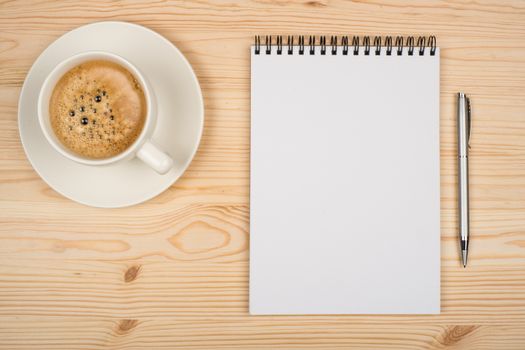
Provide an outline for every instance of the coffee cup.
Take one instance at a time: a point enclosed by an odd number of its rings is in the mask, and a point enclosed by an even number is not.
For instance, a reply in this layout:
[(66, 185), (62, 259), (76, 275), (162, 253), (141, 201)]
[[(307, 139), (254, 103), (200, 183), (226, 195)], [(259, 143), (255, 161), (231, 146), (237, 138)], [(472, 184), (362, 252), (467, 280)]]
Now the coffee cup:
[[(51, 71), (45, 80), (40, 91), (38, 101), (38, 118), (41, 129), (46, 139), (54, 149), (65, 157), (73, 161), (90, 166), (105, 166), (126, 161), (136, 157), (160, 174), (166, 174), (173, 166), (173, 159), (154, 144), (152, 137), (157, 121), (157, 103), (153, 89), (143, 74), (132, 64), (124, 58), (109, 52), (97, 51), (90, 51), (74, 55), (64, 60)], [(52, 126), (50, 112), (50, 101), (55, 87), (62, 77), (72, 69), (80, 65), (93, 61), (102, 61), (111, 62), (122, 67), (130, 73), (143, 92), (145, 103), (144, 119), (141, 130), (129, 145), (117, 154), (108, 157), (96, 158), (86, 156), (74, 151), (61, 142)], [(106, 135), (95, 135), (101, 138)]]

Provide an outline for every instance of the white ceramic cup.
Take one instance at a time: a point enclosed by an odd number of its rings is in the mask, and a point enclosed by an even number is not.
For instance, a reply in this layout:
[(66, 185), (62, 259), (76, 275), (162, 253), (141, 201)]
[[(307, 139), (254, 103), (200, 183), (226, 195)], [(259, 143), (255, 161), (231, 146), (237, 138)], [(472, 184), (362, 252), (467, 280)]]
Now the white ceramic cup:
[[(152, 143), (151, 136), (156, 126), (157, 116), (157, 102), (153, 90), (142, 73), (126, 59), (111, 53), (99, 51), (89, 51), (72, 56), (63, 61), (54, 68), (45, 80), (41, 88), (38, 100), (38, 118), (43, 133), (53, 148), (64, 156), (79, 163), (94, 166), (102, 166), (124, 161), (137, 157), (160, 174), (166, 174), (173, 166), (173, 159)], [(131, 72), (141, 86), (144, 93), (147, 105), (147, 113), (142, 132), (130, 146), (122, 152), (112, 157), (100, 159), (94, 159), (80, 156), (67, 148), (58, 140), (51, 126), (49, 111), (50, 99), (55, 86), (63, 75), (71, 69), (84, 62), (94, 60), (104, 60), (114, 62), (122, 66)]]

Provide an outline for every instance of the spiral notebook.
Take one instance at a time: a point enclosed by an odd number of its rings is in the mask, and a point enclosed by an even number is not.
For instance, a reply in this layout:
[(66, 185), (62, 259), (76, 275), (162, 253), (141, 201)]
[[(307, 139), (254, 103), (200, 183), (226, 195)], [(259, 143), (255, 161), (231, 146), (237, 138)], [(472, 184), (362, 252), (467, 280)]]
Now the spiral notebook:
[(250, 278), (249, 305), (251, 314), (432, 314), (440, 312), (440, 260), (439, 51), (435, 38), (347, 37), (275, 37), (256, 38), (251, 50), (251, 182), (250, 205)]

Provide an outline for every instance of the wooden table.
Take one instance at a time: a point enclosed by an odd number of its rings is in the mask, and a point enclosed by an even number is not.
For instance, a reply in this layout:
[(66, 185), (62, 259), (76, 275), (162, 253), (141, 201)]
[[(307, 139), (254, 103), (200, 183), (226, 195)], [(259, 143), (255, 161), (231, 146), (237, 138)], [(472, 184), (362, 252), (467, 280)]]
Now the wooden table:
[[(4, 349), (137, 349), (164, 348), (219, 349), (289, 348), (432, 349), (525, 349), (525, 1), (414, 2), (382, 1), (361, 2), (264, 0), (247, 2), (235, 1), (109, 2), (66, 1), (0, 2), (0, 347)], [(441, 53), (442, 314), (434, 316), (316, 316), (254, 317), (248, 315), (250, 66), (248, 49), (255, 34), (437, 35)], [(199, 152), (187, 172), (176, 184), (155, 199), (130, 208), (106, 210), (87, 207), (63, 198), (41, 180), (25, 157), (17, 129), (17, 101), (24, 78), (34, 60), (58, 36), (78, 26), (100, 20), (124, 20), (148, 26), (170, 39), (191, 61), (202, 87), (206, 112), (205, 130)], [(455, 93), (461, 89), (471, 94), (473, 105), (473, 127), (471, 158), (472, 245), (468, 269), (459, 265), (456, 212)]]

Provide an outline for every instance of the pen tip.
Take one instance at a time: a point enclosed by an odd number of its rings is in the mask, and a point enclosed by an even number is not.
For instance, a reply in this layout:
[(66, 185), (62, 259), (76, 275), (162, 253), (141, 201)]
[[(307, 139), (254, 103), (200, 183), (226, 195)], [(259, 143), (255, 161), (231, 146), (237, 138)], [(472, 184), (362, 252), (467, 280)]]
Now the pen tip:
[(462, 250), (462, 261), (464, 268), (466, 267), (467, 263), (467, 250)]

